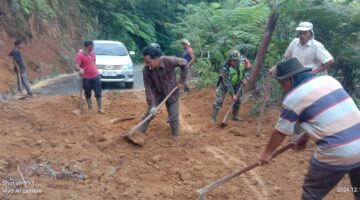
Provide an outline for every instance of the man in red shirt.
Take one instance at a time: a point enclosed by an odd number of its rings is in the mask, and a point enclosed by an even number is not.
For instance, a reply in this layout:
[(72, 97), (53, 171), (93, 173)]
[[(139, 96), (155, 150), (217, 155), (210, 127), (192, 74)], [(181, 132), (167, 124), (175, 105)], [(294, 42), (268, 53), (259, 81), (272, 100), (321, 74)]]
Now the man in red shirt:
[(87, 103), (89, 109), (92, 110), (91, 90), (94, 90), (97, 101), (98, 109), (98, 113), (104, 113), (102, 109), (102, 103), (101, 94), (102, 90), (101, 85), (101, 81), (99, 76), (99, 72), (96, 65), (96, 59), (95, 54), (93, 51), (94, 47), (94, 43), (91, 41), (85, 41), (84, 44), (84, 48), (83, 50), (79, 50), (77, 54), (75, 59), (76, 61), (76, 69), (80, 74), (82, 78), (83, 82), (83, 88), (84, 90)]

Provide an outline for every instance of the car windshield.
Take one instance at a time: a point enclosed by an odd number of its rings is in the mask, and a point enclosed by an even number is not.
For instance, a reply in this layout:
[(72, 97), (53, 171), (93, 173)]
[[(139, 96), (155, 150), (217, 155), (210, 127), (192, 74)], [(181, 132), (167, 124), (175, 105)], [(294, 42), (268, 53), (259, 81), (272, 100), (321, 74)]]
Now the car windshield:
[(118, 56), (127, 56), (128, 54), (128, 53), (124, 45), (123, 44), (113, 43), (95, 43), (94, 51), (96, 55), (101, 55)]

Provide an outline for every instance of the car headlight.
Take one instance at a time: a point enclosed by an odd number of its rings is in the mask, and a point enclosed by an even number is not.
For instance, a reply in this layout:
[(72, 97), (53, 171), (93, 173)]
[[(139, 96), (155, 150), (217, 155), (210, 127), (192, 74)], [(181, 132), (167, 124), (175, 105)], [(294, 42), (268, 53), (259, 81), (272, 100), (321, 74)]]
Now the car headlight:
[(132, 70), (133, 68), (133, 64), (132, 63), (130, 64), (124, 65), (124, 69), (127, 70)]

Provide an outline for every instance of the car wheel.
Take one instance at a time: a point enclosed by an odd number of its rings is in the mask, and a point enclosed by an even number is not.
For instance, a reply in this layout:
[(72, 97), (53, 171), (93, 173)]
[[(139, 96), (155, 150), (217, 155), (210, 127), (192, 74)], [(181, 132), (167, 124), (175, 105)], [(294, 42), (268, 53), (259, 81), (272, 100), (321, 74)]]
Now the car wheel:
[(125, 85), (126, 88), (132, 89), (134, 84), (134, 82), (126, 82)]

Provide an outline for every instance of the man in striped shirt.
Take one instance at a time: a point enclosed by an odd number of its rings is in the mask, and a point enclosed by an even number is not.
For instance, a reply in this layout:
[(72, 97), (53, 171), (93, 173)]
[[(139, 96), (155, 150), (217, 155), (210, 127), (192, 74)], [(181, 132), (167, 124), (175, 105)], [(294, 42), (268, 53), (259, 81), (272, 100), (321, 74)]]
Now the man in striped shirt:
[(350, 192), (354, 192), (355, 200), (360, 200), (360, 112), (356, 105), (352, 99), (343, 88), (339, 82), (330, 76), (322, 76), (318, 77), (310, 72), (312, 69), (304, 67), (296, 58), (291, 58), (281, 62), (277, 66), (277, 73), (275, 77), (281, 85), (286, 95), (283, 100), (283, 107), (281, 115), (277, 123), (266, 148), (258, 161), (263, 165), (270, 163), (272, 157), (272, 153), (283, 141), (286, 136), (294, 134), (294, 127), (297, 122), (307, 132), (301, 136), (295, 144), (298, 147), (305, 145), (309, 137), (316, 141), (317, 148), (313, 156), (310, 161), (310, 166), (304, 181), (302, 199), (305, 200), (320, 200), (348, 173), (352, 186)]

